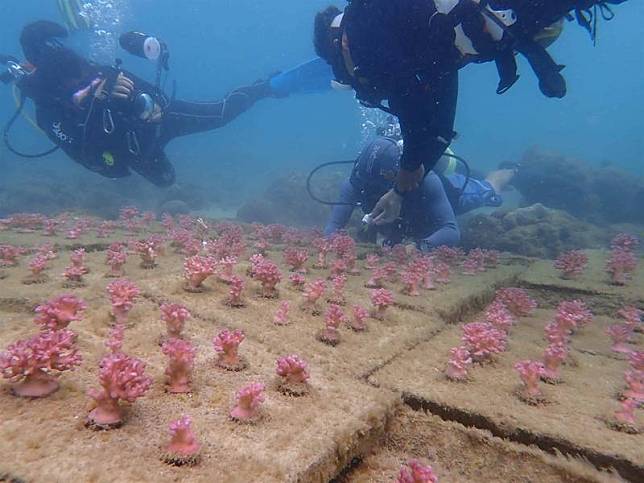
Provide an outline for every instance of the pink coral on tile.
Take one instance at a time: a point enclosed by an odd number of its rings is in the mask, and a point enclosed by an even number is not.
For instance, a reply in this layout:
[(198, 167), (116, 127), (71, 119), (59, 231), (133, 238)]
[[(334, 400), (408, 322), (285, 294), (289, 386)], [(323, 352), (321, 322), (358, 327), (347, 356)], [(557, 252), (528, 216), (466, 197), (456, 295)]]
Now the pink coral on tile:
[(122, 425), (123, 413), (119, 401), (123, 400), (131, 403), (145, 394), (152, 384), (152, 379), (145, 374), (145, 363), (138, 359), (119, 352), (107, 355), (101, 361), (99, 367), (99, 379), (100, 389), (90, 389), (87, 394), (95, 401), (96, 406), (89, 414), (87, 418), (87, 426), (98, 429), (108, 429)]
[(524, 360), (516, 362), (513, 368), (518, 372), (522, 382), (522, 388), (519, 394), (522, 400), (531, 404), (537, 404), (543, 400), (543, 395), (539, 386), (539, 381), (544, 375), (544, 367), (542, 363), (538, 361), (528, 360)]
[(230, 413), (230, 417), (236, 421), (245, 422), (251, 422), (257, 418), (260, 406), (265, 401), (265, 397), (264, 393), (265, 389), (265, 385), (261, 383), (252, 383), (238, 391), (235, 398), (236, 400), (235, 405)]
[(0, 354), (0, 375), (14, 383), (12, 390), (14, 394), (24, 397), (44, 397), (56, 391), (60, 385), (53, 373), (72, 370), (81, 363), (82, 359), (75, 344), (76, 336), (73, 332), (67, 329), (61, 329), (56, 331), (46, 330), (26, 340), (19, 340), (8, 346), (7, 350)]
[(139, 288), (132, 282), (126, 279), (117, 279), (110, 283), (106, 289), (110, 297), (112, 308), (112, 314), (118, 323), (123, 323), (125, 322), (130, 311), (133, 308), (134, 302), (140, 294)]
[(555, 268), (561, 272), (561, 277), (565, 279), (574, 279), (579, 277), (583, 273), (587, 266), (588, 262), (588, 257), (582, 250), (572, 250), (560, 254), (553, 264)]
[(245, 338), (245, 334), (239, 329), (232, 331), (224, 329), (213, 338), (213, 347), (218, 356), (217, 363), (220, 367), (236, 371), (245, 368), (245, 363), (241, 358), (239, 354), (239, 347)]
[(455, 381), (463, 381), (467, 379), (468, 370), (472, 363), (472, 359), (469, 350), (464, 346), (461, 346), (450, 349), (450, 355), (445, 373), (448, 379)]
[(203, 282), (215, 272), (215, 264), (212, 258), (199, 255), (194, 255), (185, 259), (184, 264), (184, 277), (186, 281), (185, 290), (192, 292), (199, 292), (203, 291)]
[(162, 321), (166, 322), (167, 336), (181, 339), (186, 320), (191, 317), (190, 311), (183, 305), (175, 303), (163, 303), (160, 307)]
[(274, 316), (273, 323), (280, 326), (289, 324), (289, 320), (288, 318), (289, 314), (290, 304), (287, 300), (280, 303), (280, 304)]
[(46, 302), (36, 307), (35, 311), (37, 315), (34, 321), (43, 328), (54, 330), (59, 330), (67, 327), (72, 321), (80, 321), (87, 306), (82, 300), (74, 295), (68, 294), (64, 294), (53, 298)]
[(199, 458), (199, 454), (201, 447), (192, 428), (192, 419), (188, 415), (184, 415), (179, 419), (171, 422), (169, 426), (169, 430), (171, 438), (169, 442), (162, 447), (162, 458), (166, 463), (178, 466), (196, 464)]
[(502, 352), (506, 349), (507, 335), (504, 331), (498, 329), (491, 324), (486, 322), (474, 322), (463, 325), (463, 331), (462, 342), (469, 352), (475, 362), (480, 362), (489, 360), (495, 355)]
[(400, 470), (396, 483), (438, 483), (438, 478), (435, 474), (431, 466), (422, 464), (420, 461), (413, 459), (407, 462)]
[(172, 338), (163, 343), (162, 350), (163, 354), (168, 357), (168, 363), (165, 370), (166, 380), (166, 388), (169, 393), (187, 393), (191, 392), (191, 375), (196, 355), (196, 350), (192, 344), (182, 339)]
[(371, 315), (374, 318), (378, 320), (383, 320), (386, 309), (390, 306), (394, 304), (394, 299), (393, 295), (389, 290), (383, 289), (376, 289), (371, 291), (370, 299), (374, 310)]
[(496, 299), (504, 303), (504, 304), (513, 315), (517, 317), (522, 317), (530, 315), (537, 306), (537, 302), (528, 295), (527, 291), (520, 288), (511, 287), (509, 288), (503, 288), (496, 291)]

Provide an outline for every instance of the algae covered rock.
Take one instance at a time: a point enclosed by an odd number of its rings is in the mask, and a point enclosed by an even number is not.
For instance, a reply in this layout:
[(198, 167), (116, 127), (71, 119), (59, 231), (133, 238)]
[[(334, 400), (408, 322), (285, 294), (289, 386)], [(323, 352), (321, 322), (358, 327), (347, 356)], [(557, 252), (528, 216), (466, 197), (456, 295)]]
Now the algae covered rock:
[(467, 248), (481, 247), (482, 248), (503, 250), (523, 255), (544, 258), (553, 258), (563, 251), (580, 248), (586, 248), (602, 246), (607, 242), (607, 233), (590, 223), (582, 221), (563, 211), (549, 208), (539, 203), (507, 212), (497, 211), (490, 215), (477, 214), (463, 222), (461, 228), (463, 245)]

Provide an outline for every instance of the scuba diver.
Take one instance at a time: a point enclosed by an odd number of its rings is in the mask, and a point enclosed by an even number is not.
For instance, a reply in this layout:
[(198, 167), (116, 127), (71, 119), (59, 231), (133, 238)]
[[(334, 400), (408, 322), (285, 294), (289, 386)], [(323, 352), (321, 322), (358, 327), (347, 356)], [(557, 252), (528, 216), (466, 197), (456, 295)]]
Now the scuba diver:
[(456, 216), (483, 206), (499, 207), (503, 201), (500, 192), (510, 181), (514, 173), (513, 169), (501, 169), (490, 173), (486, 179), (476, 179), (469, 176), (469, 166), (463, 175), (451, 165), (456, 157), (450, 152), (439, 161), (440, 167), (426, 175), (418, 189), (412, 191), (403, 199), (400, 219), (395, 222), (379, 226), (373, 225), (370, 214), (378, 199), (391, 188), (400, 166), (402, 142), (393, 130), (387, 129), (371, 141), (358, 155), (349, 178), (341, 184), (339, 200), (335, 203), (324, 230), (325, 236), (329, 236), (346, 227), (355, 207), (360, 207), (365, 214), (363, 221), (365, 230), (360, 235), (374, 242), (378, 232), (385, 237), (384, 244), (391, 246), (400, 243), (406, 238), (412, 238), (419, 250), (428, 251), (441, 245), (453, 246), (459, 244), (460, 236)]
[(627, 0), (415, 0), (350, 0), (343, 12), (332, 5), (316, 15), (314, 26), (314, 44), (317, 54), (332, 67), (336, 88), (353, 89), (359, 101), (365, 106), (379, 108), (399, 118), (405, 143), (400, 169), (393, 187), (376, 204), (372, 213), (375, 223), (390, 223), (399, 216), (403, 197), (420, 185), (424, 176), (432, 169), (455, 135), (453, 130), (458, 92), (458, 70), (469, 63), (495, 61), (500, 79), (496, 93), (506, 92), (518, 79), (515, 57), (516, 51), (525, 57), (538, 78), (541, 91), (548, 97), (563, 97), (566, 92), (565, 80), (561, 74), (563, 66), (556, 63), (545, 48), (558, 35), (563, 19), (575, 15), (579, 23), (593, 33), (598, 14), (609, 20), (613, 15), (608, 4), (619, 4)]
[(8, 132), (23, 106), (26, 98), (32, 99), (35, 105), (37, 123), (51, 141), (77, 163), (105, 177), (118, 178), (129, 176), (133, 170), (160, 188), (170, 186), (175, 180), (175, 171), (163, 148), (175, 137), (216, 129), (225, 125), (250, 108), (258, 100), (279, 94), (272, 90), (270, 81), (259, 81), (249, 86), (235, 89), (220, 100), (209, 102), (189, 102), (168, 97), (159, 87), (161, 69), (167, 69), (168, 52), (166, 46), (155, 38), (131, 31), (120, 38), (121, 45), (132, 54), (159, 60), (156, 86), (116, 66), (97, 65), (64, 46), (59, 40), (68, 36), (68, 31), (61, 25), (48, 21), (38, 21), (25, 26), (19, 39), (27, 62), (20, 64), (16, 58), (5, 56), (1, 59), (9, 68), (0, 78), (4, 83), (15, 82), (21, 97), (19, 108), (5, 129), (5, 142), (12, 152), (28, 157), (38, 157), (40, 154), (23, 154), (11, 147), (8, 138)]

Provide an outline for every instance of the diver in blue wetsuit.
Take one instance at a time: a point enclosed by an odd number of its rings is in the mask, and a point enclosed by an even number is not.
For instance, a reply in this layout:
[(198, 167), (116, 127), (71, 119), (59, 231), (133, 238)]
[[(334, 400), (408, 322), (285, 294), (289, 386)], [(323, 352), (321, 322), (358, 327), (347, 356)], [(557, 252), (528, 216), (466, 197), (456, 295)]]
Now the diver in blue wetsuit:
[[(426, 251), (441, 245), (457, 245), (460, 240), (460, 234), (455, 214), (461, 214), (482, 206), (501, 206), (502, 198), (497, 193), (493, 184), (486, 180), (468, 179), (463, 175), (455, 173), (445, 176), (430, 172), (424, 179), (419, 189), (413, 191), (404, 199), (399, 220), (379, 227), (379, 231), (386, 238), (385, 243), (389, 245), (400, 243), (406, 238), (413, 239), (419, 249)], [(343, 182), (338, 203), (333, 209), (324, 231), (326, 237), (342, 229), (347, 225), (356, 206), (360, 206), (364, 213), (369, 214), (378, 200), (391, 187), (400, 166), (401, 147), (398, 141), (394, 138), (379, 136), (363, 149), (357, 159), (349, 179)]]

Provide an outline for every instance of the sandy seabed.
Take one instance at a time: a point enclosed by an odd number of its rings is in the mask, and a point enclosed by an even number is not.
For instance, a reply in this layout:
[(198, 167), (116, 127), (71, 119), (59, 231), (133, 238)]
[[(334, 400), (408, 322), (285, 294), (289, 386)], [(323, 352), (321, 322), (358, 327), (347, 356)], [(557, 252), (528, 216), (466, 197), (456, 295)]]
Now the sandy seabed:
[[(129, 317), (123, 351), (144, 361), (154, 382), (147, 394), (126, 408), (125, 425), (112, 431), (91, 431), (83, 424), (92, 401), (85, 393), (97, 384), (98, 363), (105, 351), (104, 342), (112, 323), (106, 285), (105, 251), (110, 242), (129, 237), (119, 230), (108, 240), (86, 236), (78, 240), (1, 231), (0, 242), (32, 248), (46, 242), (55, 243), (60, 256), (52, 262), (47, 283), (25, 286), (27, 256), (18, 266), (0, 269), (0, 348), (38, 332), (33, 320), (33, 307), (55, 295), (73, 292), (88, 304), (84, 319), (69, 326), (77, 335), (84, 363), (75, 371), (62, 373), (59, 390), (48, 398), (28, 400), (15, 397), (4, 382), (0, 394), (0, 481), (67, 482), (163, 482), (167, 481), (252, 482), (394, 481), (401, 464), (414, 457), (432, 465), (441, 482), (616, 481), (644, 481), (644, 436), (613, 431), (604, 422), (616, 408), (627, 360), (611, 352), (605, 329), (622, 305), (644, 305), (644, 277), (641, 270), (626, 287), (610, 286), (603, 271), (606, 251), (587, 251), (591, 264), (580, 280), (562, 281), (552, 267), (552, 262), (504, 255), (498, 267), (470, 277), (453, 272), (451, 282), (413, 298), (402, 294), (399, 282), (386, 284), (395, 293), (396, 305), (388, 310), (384, 321), (367, 320), (368, 331), (357, 333), (342, 327), (340, 343), (333, 348), (315, 339), (324, 324), (324, 315), (312, 316), (297, 309), (302, 294), (287, 287), (287, 270), (282, 261), (281, 245), (273, 245), (267, 255), (280, 264), (284, 275), (278, 300), (259, 298), (255, 281), (247, 280), (244, 308), (230, 308), (223, 304), (229, 288), (211, 276), (202, 294), (183, 291), (183, 256), (167, 250), (154, 269), (142, 269), (137, 255), (129, 255), (124, 276), (138, 285), (142, 293)], [(460, 325), (477, 319), (497, 288), (522, 285), (541, 305), (533, 315), (522, 318), (510, 333), (508, 349), (491, 364), (473, 367), (469, 383), (451, 383), (442, 376), (449, 350), (459, 343)], [(542, 331), (560, 300), (583, 299), (596, 315), (594, 322), (573, 337), (571, 360), (564, 368), (561, 384), (543, 386), (549, 404), (529, 407), (514, 395), (520, 382), (512, 366), (519, 359), (540, 358), (546, 345)], [(197, 348), (192, 394), (174, 395), (164, 392), (165, 358), (159, 348), (159, 337), (164, 331), (158, 304), (168, 301), (185, 304), (192, 313), (184, 333)], [(203, 447), (198, 466), (171, 467), (161, 460), (160, 445), (167, 441), (167, 423), (188, 413)], [(279, 356), (296, 353), (310, 362), (310, 394), (291, 398), (276, 390), (275, 361)], [(241, 372), (228, 372), (215, 366), (212, 337), (223, 328), (241, 329), (247, 334), (240, 351), (249, 366)], [(228, 419), (235, 391), (250, 382), (264, 382), (268, 387), (260, 421), (243, 426)], [(72, 248), (82, 247), (88, 251), (85, 287), (64, 290), (62, 274)], [(369, 290), (363, 287), (369, 271), (363, 268), (361, 275), (350, 276), (346, 290), (347, 304), (369, 305)], [(272, 318), (282, 300), (291, 300), (291, 325), (275, 326)], [(312, 270), (310, 258), (307, 279), (328, 277), (328, 270)], [(236, 266), (236, 273), (246, 279), (246, 257)], [(641, 350), (643, 335), (637, 334), (632, 347)], [(359, 267), (368, 247), (360, 247)], [(644, 419), (641, 408), (636, 415), (641, 426)]]

